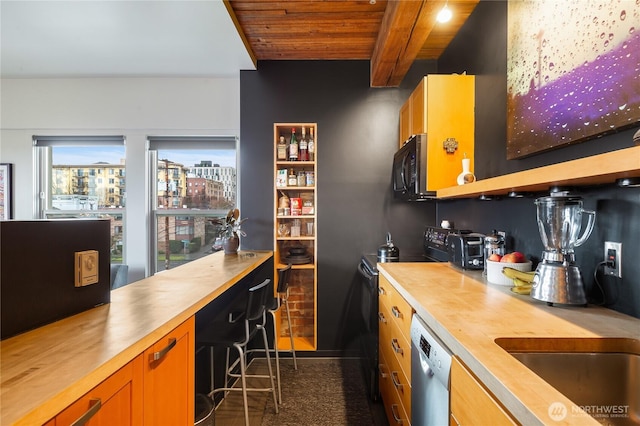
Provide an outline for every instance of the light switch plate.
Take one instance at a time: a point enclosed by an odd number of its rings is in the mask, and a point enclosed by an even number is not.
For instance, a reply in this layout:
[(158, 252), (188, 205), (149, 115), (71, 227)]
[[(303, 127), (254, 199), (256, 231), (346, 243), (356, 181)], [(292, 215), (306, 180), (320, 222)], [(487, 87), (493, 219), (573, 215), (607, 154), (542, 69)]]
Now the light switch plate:
[(75, 287), (81, 287), (97, 283), (99, 281), (98, 270), (99, 270), (98, 265), (99, 254), (97, 250), (85, 250), (87, 251), (75, 252)]

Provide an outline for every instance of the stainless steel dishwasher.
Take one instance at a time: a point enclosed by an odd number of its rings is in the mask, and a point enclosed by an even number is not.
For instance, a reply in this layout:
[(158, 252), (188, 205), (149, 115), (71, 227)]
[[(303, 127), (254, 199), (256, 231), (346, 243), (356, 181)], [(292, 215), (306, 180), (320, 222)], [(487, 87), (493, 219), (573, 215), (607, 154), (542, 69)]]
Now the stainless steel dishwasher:
[(412, 393), (411, 402), (412, 412), (411, 425), (416, 426), (441, 426), (449, 424), (449, 395), (450, 387), (451, 353), (435, 334), (418, 315), (414, 314), (411, 323), (411, 375)]

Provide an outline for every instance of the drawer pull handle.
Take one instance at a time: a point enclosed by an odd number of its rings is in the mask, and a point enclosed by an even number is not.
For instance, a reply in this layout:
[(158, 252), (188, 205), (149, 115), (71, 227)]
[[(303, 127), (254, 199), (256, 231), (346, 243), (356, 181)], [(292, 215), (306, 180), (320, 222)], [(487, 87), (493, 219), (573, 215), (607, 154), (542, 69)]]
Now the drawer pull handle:
[(387, 322), (385, 317), (383, 313), (381, 312), (379, 312), (378, 315), (379, 320), (381, 323), (385, 323)]
[(176, 338), (170, 338), (167, 346), (161, 350), (156, 352), (153, 352), (150, 356), (150, 362), (154, 362), (159, 360), (167, 355), (170, 350), (174, 348), (177, 342)]
[(385, 367), (384, 364), (379, 364), (379, 369), (381, 378), (385, 379), (388, 378), (388, 374), (384, 372)]
[(395, 422), (399, 425), (403, 424), (403, 421), (401, 417), (399, 416), (398, 411), (398, 405), (396, 404), (392, 404), (391, 409), (393, 417)]
[(398, 318), (402, 318), (403, 316), (399, 309), (398, 310), (397, 306), (393, 306), (392, 308), (392, 312), (395, 317)]
[(392, 338), (391, 344), (393, 349), (396, 353), (403, 354), (403, 350), (400, 346), (398, 340), (394, 338), (393, 340)]
[(379, 295), (384, 295), (386, 294), (386, 290), (382, 287), (380, 286), (379, 285), (378, 290)]
[(460, 426), (460, 422), (458, 421), (453, 413), (450, 413), (451, 418), (455, 424), (456, 426)]
[(403, 389), (403, 385), (404, 384), (400, 383), (398, 373), (397, 371), (393, 371), (391, 374), (392, 380), (395, 387), (400, 391), (404, 390)]
[(86, 424), (101, 408), (101, 398), (91, 398), (90, 401), (90, 408), (80, 417), (71, 424), (71, 426), (82, 426)]

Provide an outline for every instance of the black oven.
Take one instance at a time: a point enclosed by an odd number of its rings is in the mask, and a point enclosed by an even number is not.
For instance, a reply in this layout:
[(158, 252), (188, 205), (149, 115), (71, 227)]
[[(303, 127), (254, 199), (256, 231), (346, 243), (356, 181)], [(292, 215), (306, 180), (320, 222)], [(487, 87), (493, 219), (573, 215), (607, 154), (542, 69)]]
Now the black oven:
[[(361, 306), (362, 329), (360, 342), (363, 372), (367, 387), (368, 396), (374, 401), (379, 399), (378, 376), (378, 332), (379, 328), (378, 321), (378, 275), (377, 264), (379, 260), (377, 254), (363, 254), (358, 267), (358, 276), (362, 286), (361, 291)], [(424, 250), (419, 253), (404, 253), (400, 250), (399, 262), (447, 262), (448, 258), (445, 242), (447, 234), (454, 230), (432, 227), (428, 227), (423, 235), (424, 241)]]

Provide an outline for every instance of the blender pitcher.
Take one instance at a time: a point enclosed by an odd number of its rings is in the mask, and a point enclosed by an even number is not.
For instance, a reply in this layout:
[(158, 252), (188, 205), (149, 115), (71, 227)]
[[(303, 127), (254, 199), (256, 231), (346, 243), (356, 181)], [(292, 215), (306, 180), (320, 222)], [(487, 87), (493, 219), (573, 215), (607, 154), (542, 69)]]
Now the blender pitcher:
[[(559, 252), (562, 254), (569, 254), (573, 253), (573, 249), (583, 244), (589, 237), (593, 229), (595, 218), (595, 212), (584, 210), (581, 197), (571, 196), (553, 196), (545, 197), (536, 199), (535, 203), (537, 207), (537, 221), (542, 241), (546, 251)], [(587, 215), (588, 220), (582, 236), (579, 236), (582, 225), (582, 213)]]
[[(537, 208), (537, 221), (544, 248), (542, 255), (542, 261), (538, 264), (533, 280), (531, 298), (547, 302), (550, 306), (554, 303), (578, 305), (586, 305), (587, 302), (582, 278), (579, 268), (575, 263), (574, 248), (583, 244), (589, 237), (593, 229), (595, 218), (595, 212), (584, 210), (581, 197), (567, 195), (564, 193), (536, 199), (535, 203)], [(587, 215), (587, 222), (580, 236), (583, 220), (583, 214)]]

